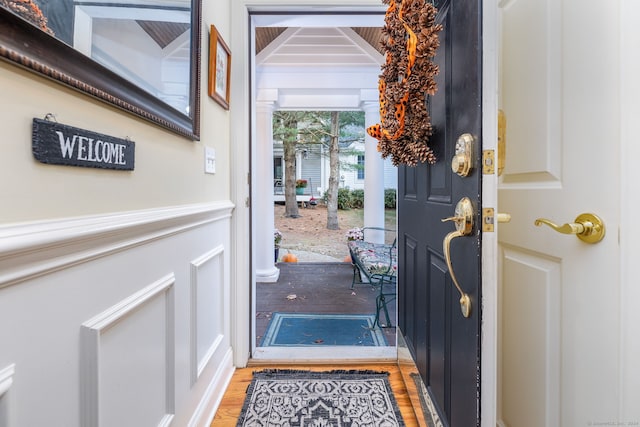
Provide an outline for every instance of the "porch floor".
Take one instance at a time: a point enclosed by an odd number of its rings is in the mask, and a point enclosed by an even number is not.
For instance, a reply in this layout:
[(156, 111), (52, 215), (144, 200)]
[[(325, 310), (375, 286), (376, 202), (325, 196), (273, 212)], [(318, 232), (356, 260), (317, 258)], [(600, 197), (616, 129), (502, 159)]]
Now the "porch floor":
[[(274, 312), (305, 313), (375, 314), (378, 288), (365, 284), (357, 285), (351, 290), (353, 267), (350, 263), (338, 262), (321, 262), (287, 263), (281, 262), (276, 265), (280, 270), (279, 280), (274, 283), (257, 283), (256, 296), (256, 325), (257, 345), (259, 345)], [(381, 328), (389, 345), (395, 345), (396, 304), (393, 300), (388, 306), (393, 327)], [(384, 323), (384, 313), (381, 318)]]

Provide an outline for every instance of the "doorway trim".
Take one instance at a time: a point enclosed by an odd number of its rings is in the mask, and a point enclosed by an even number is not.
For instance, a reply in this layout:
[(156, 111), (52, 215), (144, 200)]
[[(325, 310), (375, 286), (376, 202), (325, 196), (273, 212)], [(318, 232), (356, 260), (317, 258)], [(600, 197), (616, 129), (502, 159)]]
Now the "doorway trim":
[(231, 197), (237, 208), (232, 221), (231, 240), (233, 244), (231, 262), (232, 300), (231, 344), (234, 350), (234, 364), (239, 367), (246, 366), (251, 355), (251, 318), (253, 310), (248, 302), (255, 301), (255, 279), (251, 259), (252, 247), (251, 243), (250, 186), (251, 158), (256, 144), (246, 144), (256, 136), (255, 120), (252, 115), (256, 108), (255, 102), (256, 87), (251, 75), (255, 67), (255, 57), (251, 50), (252, 40), (255, 36), (250, 17), (251, 13), (263, 13), (308, 15), (322, 13), (384, 13), (387, 8), (378, 0), (351, 0), (346, 6), (342, 0), (291, 0), (287, 1), (261, 0), (240, 0), (231, 3), (231, 26), (233, 30), (230, 39), (231, 51), (236, 52), (232, 66), (232, 79), (237, 82), (231, 89), (231, 103), (233, 107), (230, 112), (230, 160), (233, 165), (231, 179)]
[[(231, 127), (230, 144), (230, 160), (233, 165), (231, 177), (231, 199), (237, 205), (232, 221), (231, 239), (233, 243), (231, 261), (232, 301), (231, 314), (231, 342), (234, 353), (234, 364), (238, 367), (247, 366), (251, 350), (251, 335), (250, 330), (252, 310), (249, 303), (255, 288), (255, 280), (251, 273), (250, 213), (248, 205), (250, 198), (249, 178), (251, 167), (250, 160), (252, 147), (247, 143), (255, 133), (255, 121), (250, 117), (255, 108), (252, 96), (255, 92), (255, 82), (250, 79), (251, 70), (255, 69), (254, 56), (251, 51), (251, 33), (250, 12), (256, 11), (310, 13), (322, 11), (333, 12), (377, 12), (385, 9), (380, 0), (349, 0), (348, 5), (342, 0), (239, 0), (231, 2), (231, 51), (236, 52), (232, 66), (232, 77), (237, 84), (232, 85), (230, 123)], [(482, 284), (483, 304), (482, 311), (481, 414), (481, 426), (496, 426), (497, 354), (497, 233), (485, 233), (483, 237)], [(483, 132), (484, 149), (496, 149), (497, 144), (498, 32), (497, 0), (484, 0), (483, 5)], [(497, 175), (484, 175), (483, 180), (483, 199), (485, 205), (497, 208)]]
[[(482, 232), (482, 294), (481, 345), (481, 391), (480, 410), (482, 427), (496, 426), (497, 419), (498, 361), (498, 270), (497, 259), (499, 223), (495, 223), (495, 232)], [(483, 0), (482, 16), (482, 132), (483, 150), (493, 150), (497, 157), (498, 130), (499, 42), (498, 0)], [(482, 199), (483, 207), (492, 207), (498, 214), (498, 177), (496, 168), (496, 173), (482, 176)]]

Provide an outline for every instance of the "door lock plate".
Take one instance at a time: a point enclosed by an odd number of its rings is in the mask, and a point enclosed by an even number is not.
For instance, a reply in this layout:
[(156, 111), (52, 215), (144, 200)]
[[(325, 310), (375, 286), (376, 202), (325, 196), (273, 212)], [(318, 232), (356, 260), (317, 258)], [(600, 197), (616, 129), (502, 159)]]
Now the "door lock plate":
[(494, 232), (494, 209), (492, 208), (483, 208), (482, 211), (482, 231), (485, 232)]
[(495, 150), (483, 150), (483, 157), (482, 166), (484, 175), (491, 175), (495, 173)]

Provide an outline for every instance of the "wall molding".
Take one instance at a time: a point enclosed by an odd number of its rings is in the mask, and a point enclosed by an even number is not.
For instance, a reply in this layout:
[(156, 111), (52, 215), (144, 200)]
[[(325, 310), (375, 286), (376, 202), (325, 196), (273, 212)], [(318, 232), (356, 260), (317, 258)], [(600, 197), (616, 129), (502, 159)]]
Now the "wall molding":
[(223, 335), (219, 334), (214, 338), (205, 354), (199, 360), (198, 355), (198, 334), (199, 328), (203, 326), (198, 324), (198, 299), (199, 271), (202, 266), (217, 259), (219, 276), (216, 278), (220, 284), (224, 283), (225, 274), (224, 269), (224, 246), (220, 245), (202, 255), (190, 263), (190, 299), (191, 305), (190, 316), (191, 328), (190, 326), (191, 356), (191, 383), (195, 384), (203, 371), (221, 344), (223, 339)]
[(0, 227), (0, 288), (20, 283), (33, 278), (105, 256), (214, 222), (229, 219), (235, 206), (230, 200), (212, 203), (188, 205), (93, 216), (5, 225)]
[(175, 340), (175, 318), (173, 289), (175, 282), (175, 277), (172, 272), (114, 305), (82, 324), (81, 331), (81, 400), (81, 417), (83, 426), (94, 427), (99, 427), (100, 399), (100, 366), (101, 338), (102, 334), (135, 312), (139, 308), (162, 294), (166, 292), (166, 321), (165, 326), (167, 330), (165, 339), (166, 381), (165, 412), (159, 426), (169, 426), (175, 414), (175, 366), (174, 362)]

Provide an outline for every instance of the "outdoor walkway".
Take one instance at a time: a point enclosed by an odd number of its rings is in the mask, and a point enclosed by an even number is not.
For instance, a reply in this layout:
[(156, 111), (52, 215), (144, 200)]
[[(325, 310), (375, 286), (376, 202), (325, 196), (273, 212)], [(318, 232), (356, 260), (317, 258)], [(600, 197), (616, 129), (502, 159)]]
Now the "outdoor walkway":
[[(344, 260), (333, 257), (313, 252), (300, 250), (290, 249), (280, 249), (280, 256), (284, 255), (285, 253), (289, 252), (293, 254), (297, 257), (299, 263), (342, 263)], [(278, 266), (279, 268), (284, 263), (280, 263)]]
[[(271, 318), (273, 312), (309, 313), (375, 314), (375, 300), (378, 293), (378, 289), (368, 285), (357, 285), (351, 290), (353, 268), (351, 264), (342, 262), (310, 262), (284, 263), (277, 263), (281, 275), (276, 283), (257, 283), (257, 320), (257, 343), (259, 344)], [(395, 343), (395, 328), (382, 328), (389, 344)], [(394, 303), (389, 304), (390, 315), (395, 326), (396, 308)]]

